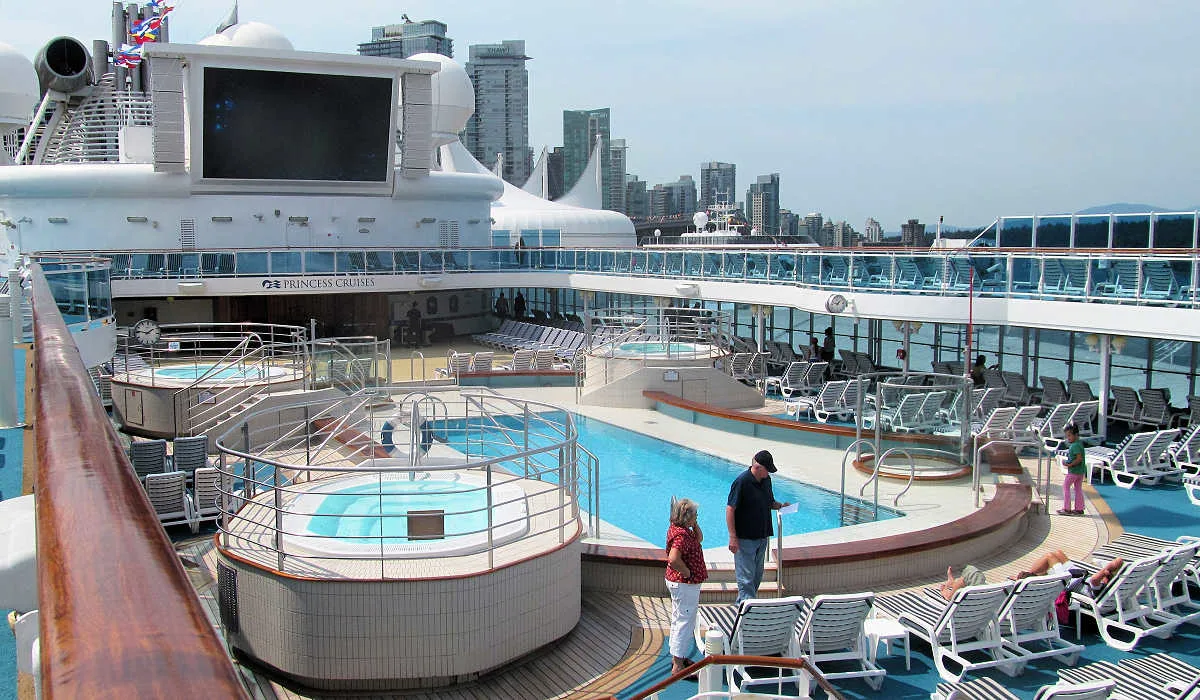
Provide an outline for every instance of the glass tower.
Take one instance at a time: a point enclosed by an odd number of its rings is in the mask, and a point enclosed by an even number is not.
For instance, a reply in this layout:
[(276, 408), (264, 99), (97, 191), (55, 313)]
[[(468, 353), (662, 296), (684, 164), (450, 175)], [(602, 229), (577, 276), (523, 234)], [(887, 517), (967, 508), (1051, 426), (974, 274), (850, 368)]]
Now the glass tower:
[(404, 23), (381, 26), (372, 28), (372, 40), (358, 45), (358, 54), (366, 56), (376, 56), (394, 58), (406, 58), (419, 53), (435, 53), (453, 58), (452, 40), (446, 37), (447, 24), (434, 20), (412, 22), (405, 17)]
[(525, 41), (511, 40), (495, 44), (472, 45), (469, 49), (469, 60), (464, 67), (474, 87), (476, 110), (466, 125), (463, 135), (464, 145), (480, 163), (495, 163), (497, 153), (504, 153), (503, 179), (519, 187), (528, 180), (532, 167), (532, 154), (529, 144), (529, 83), (525, 62), (530, 59), (525, 53)]
[(602, 140), (601, 159), (603, 208), (611, 208), (611, 190), (610, 113), (609, 107), (590, 110), (563, 110), (564, 167), (563, 172), (564, 187), (567, 192), (575, 185), (587, 164), (596, 136), (600, 136)]

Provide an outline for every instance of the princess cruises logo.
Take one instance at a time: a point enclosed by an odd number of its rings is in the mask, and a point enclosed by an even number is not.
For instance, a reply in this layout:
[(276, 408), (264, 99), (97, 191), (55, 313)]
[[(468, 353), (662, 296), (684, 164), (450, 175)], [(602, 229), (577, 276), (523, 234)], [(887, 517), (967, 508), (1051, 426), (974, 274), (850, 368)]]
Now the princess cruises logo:
[(356, 289), (371, 288), (375, 286), (375, 279), (367, 277), (317, 277), (319, 278), (271, 279), (264, 279), (261, 283), (262, 289), (275, 290), (339, 289)]

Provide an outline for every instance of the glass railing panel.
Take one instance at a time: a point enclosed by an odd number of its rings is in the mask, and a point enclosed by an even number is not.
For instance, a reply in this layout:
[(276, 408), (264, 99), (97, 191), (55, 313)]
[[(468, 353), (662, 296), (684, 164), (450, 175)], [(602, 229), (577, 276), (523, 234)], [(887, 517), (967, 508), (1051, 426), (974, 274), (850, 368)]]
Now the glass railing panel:
[(1013, 293), (1024, 296), (1040, 295), (1042, 267), (1040, 259), (1032, 256), (1020, 255), (1010, 256), (1011, 274), (1011, 282)]
[(345, 274), (360, 274), (366, 271), (365, 254), (363, 251), (343, 251), (336, 254), (335, 259), (336, 271)]
[(633, 265), (633, 254), (629, 251), (618, 251), (615, 256), (615, 262), (614, 269), (616, 273), (623, 274), (631, 272)]
[(1033, 217), (1014, 217), (1012, 218), (1001, 218), (997, 224), (997, 247), (1012, 248), (1027, 248), (1033, 245)]
[(893, 257), (884, 255), (871, 255), (858, 258), (865, 271), (866, 280), (864, 284), (869, 287), (889, 288), (893, 286), (896, 275)]
[(1053, 216), (1039, 217), (1036, 222), (1035, 241), (1035, 247), (1042, 248), (1071, 248), (1071, 216)]
[(1140, 285), (1140, 298), (1149, 301), (1178, 301), (1191, 298), (1191, 268), (1185, 261), (1163, 260), (1147, 260), (1142, 263), (1142, 273)]
[(683, 256), (682, 252), (668, 252), (666, 255), (666, 263), (665, 274), (672, 276), (678, 276), (682, 275)]
[(388, 273), (392, 272), (392, 265), (393, 259), (391, 253), (386, 251), (367, 251), (365, 255), (366, 271), (372, 273)]
[(770, 267), (769, 270), (769, 279), (779, 281), (793, 281), (796, 279), (797, 257), (795, 254), (773, 254), (769, 256)]
[(576, 270), (575, 261), (576, 252), (572, 250), (565, 250), (557, 252), (557, 269), (566, 270)]
[(690, 277), (702, 277), (704, 256), (702, 252), (696, 251), (684, 252), (683, 269), (683, 275)]
[(723, 276), (727, 278), (743, 278), (745, 275), (745, 257), (745, 253), (733, 252), (722, 253), (723, 263)]
[(601, 271), (615, 271), (615, 266), (616, 254), (612, 251), (603, 251), (601, 254)]
[(647, 265), (646, 270), (647, 274), (656, 275), (662, 274), (665, 266), (665, 257), (663, 253), (659, 252), (650, 252), (648, 255)]
[(104, 268), (91, 268), (86, 271), (86, 277), (88, 285), (88, 319), (100, 319), (112, 315), (112, 300), (110, 279), (111, 270)]
[(1106, 215), (1083, 215), (1075, 217), (1075, 230), (1073, 247), (1079, 249), (1100, 249), (1109, 248), (1110, 228), (1110, 217)]
[(822, 270), (820, 283), (827, 286), (836, 287), (845, 287), (849, 285), (850, 277), (849, 261), (845, 255), (822, 255), (821, 262)]
[(1107, 297), (1122, 300), (1131, 300), (1136, 297), (1140, 282), (1140, 267), (1137, 259), (1129, 257), (1096, 257), (1089, 260), (1093, 283), (1093, 293), (1098, 296)]
[(131, 259), (131, 255), (126, 253), (119, 253), (109, 255), (111, 262), (111, 273), (113, 277), (121, 278), (129, 276), (129, 271)]
[(745, 275), (747, 279), (765, 279), (768, 273), (767, 260), (767, 256), (759, 253), (747, 253), (745, 264)]
[(1156, 248), (1193, 248), (1197, 246), (1194, 239), (1196, 214), (1172, 214), (1156, 215), (1153, 220), (1152, 245)]
[(649, 254), (643, 251), (639, 251), (631, 253), (631, 267), (630, 272), (634, 274), (646, 274), (648, 265)]
[(302, 254), (298, 251), (289, 251), (285, 252), (270, 252), (270, 274), (299, 274), (303, 272), (303, 267)]
[(723, 271), (722, 267), (723, 261), (721, 254), (717, 253), (704, 253), (703, 257), (702, 276), (709, 278), (718, 278), (723, 275)]
[(553, 269), (556, 261), (556, 253), (552, 250), (538, 249), (529, 252), (529, 265), (535, 269)]
[(1113, 217), (1113, 248), (1134, 248), (1143, 249), (1149, 247), (1149, 232), (1150, 228), (1149, 215), (1118, 215)]
[(419, 266), (420, 272), (439, 272), (443, 271), (444, 261), (443, 251), (423, 251), (420, 253)]
[(447, 271), (468, 271), (470, 267), (467, 251), (444, 251), (444, 269)]
[(601, 264), (601, 255), (599, 251), (594, 251), (590, 250), (585, 253), (584, 262), (585, 270), (592, 272), (599, 272), (603, 271)]
[(309, 250), (304, 252), (303, 256), (304, 260), (304, 272), (309, 274), (318, 273), (329, 273), (334, 271), (336, 266), (335, 257), (334, 252)]
[[(244, 276), (266, 275), (270, 273), (269, 256), (267, 252), (240, 252), (235, 255), (235, 269), (237, 275)], [(298, 263), (298, 253), (297, 256), (297, 265)]]
[(800, 257), (797, 278), (799, 282), (810, 285), (818, 285), (821, 281), (822, 262), (820, 254), (805, 254)]
[(394, 270), (399, 273), (417, 272), (420, 267), (420, 254), (416, 251), (394, 251), (393, 256)]
[(871, 284), (872, 273), (864, 257), (852, 255), (848, 256), (849, 274), (850, 285), (859, 288), (869, 287)]

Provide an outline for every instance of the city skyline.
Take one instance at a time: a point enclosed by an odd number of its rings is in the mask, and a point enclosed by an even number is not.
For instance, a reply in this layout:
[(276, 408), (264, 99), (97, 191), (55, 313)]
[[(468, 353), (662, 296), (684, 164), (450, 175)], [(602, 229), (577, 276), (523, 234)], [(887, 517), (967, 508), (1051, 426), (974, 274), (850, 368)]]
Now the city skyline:
[[(497, 12), (481, 4), (358, 2), (353, 13), (320, 11), (315, 3), (262, 0), (240, 3), (240, 19), (277, 26), (299, 50), (350, 54), (371, 37), (371, 27), (399, 23), (401, 15), (444, 22), (462, 64), (468, 46), (520, 39), (526, 42), (530, 88), (530, 145), (536, 153), (562, 143), (562, 111), (610, 107), (613, 136), (627, 140), (628, 172), (653, 185), (676, 181), (682, 172), (699, 179), (701, 162), (718, 161), (737, 164), (739, 199), (758, 175), (780, 172), (780, 205), (795, 212), (821, 211), (859, 226), (871, 216), (892, 232), (909, 218), (966, 226), (985, 225), (997, 216), (1072, 211), (1103, 202), (1144, 201), (1171, 206), (1192, 206), (1198, 199), (1194, 167), (1200, 148), (1189, 129), (1199, 101), (1182, 30), (1200, 18), (1200, 7), (1178, 2), (1140, 4), (1019, 1), (989, 8), (933, 1), (895, 5), (881, 0), (854, 3), (749, 1), (732, 9), (701, 3), (612, 3), (583, 26), (580, 9), (536, 0)], [(30, 58), (48, 39), (65, 34), (89, 42), (109, 36), (107, 4), (68, 0), (52, 5), (6, 5), (0, 38)], [(192, 43), (208, 35), (229, 11), (229, 3), (182, 2), (171, 17), (173, 40)]]

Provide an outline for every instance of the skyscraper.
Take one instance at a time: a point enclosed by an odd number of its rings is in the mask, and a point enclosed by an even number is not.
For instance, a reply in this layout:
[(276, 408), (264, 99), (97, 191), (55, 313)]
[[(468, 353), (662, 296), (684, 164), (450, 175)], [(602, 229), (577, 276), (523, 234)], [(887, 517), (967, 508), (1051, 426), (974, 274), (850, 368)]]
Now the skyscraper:
[(565, 153), (564, 148), (560, 146), (556, 146), (550, 152), (547, 159), (548, 197), (552, 200), (558, 199), (566, 192), (566, 188), (564, 178), (564, 171)]
[(563, 110), (563, 121), (564, 166), (563, 175), (565, 191), (569, 191), (576, 183), (586, 166), (597, 135), (602, 139), (601, 160), (603, 208), (611, 208), (610, 183), (611, 152), (608, 147), (610, 140), (610, 112), (609, 107), (591, 110)]
[(864, 232), (864, 239), (867, 244), (877, 244), (881, 242), (882, 238), (882, 231), (881, 224), (876, 220), (872, 218), (868, 218), (865, 225)]
[(736, 185), (736, 166), (730, 163), (716, 162), (701, 163), (699, 202), (700, 208), (706, 208), (719, 201), (733, 203), (735, 199)]
[(925, 224), (920, 223), (918, 219), (909, 219), (906, 223), (901, 225), (901, 244), (904, 246), (920, 246), (926, 244), (925, 237)]
[(476, 110), (465, 126), (463, 140), (466, 147), (480, 163), (494, 163), (497, 153), (504, 153), (503, 179), (520, 187), (528, 180), (532, 166), (528, 132), (529, 103), (528, 74), (524, 62), (530, 59), (525, 53), (525, 41), (511, 40), (495, 44), (473, 45), (469, 47), (469, 60), (464, 67), (474, 86)]
[(746, 199), (748, 218), (760, 234), (777, 235), (779, 231), (779, 173), (773, 173), (769, 175), (762, 175), (757, 178), (756, 182), (750, 185)]
[(608, 171), (606, 171), (604, 180), (608, 203), (605, 208), (624, 213), (628, 215), (626, 192), (627, 147), (624, 139), (613, 139), (609, 143), (608, 150), (610, 158)]
[(452, 40), (446, 37), (447, 25), (435, 20), (426, 20), (419, 22), (407, 21), (402, 23), (382, 26), (372, 28), (372, 40), (358, 45), (358, 54), (366, 56), (377, 56), (395, 58), (406, 58), (419, 53), (435, 53), (453, 58)]
[(633, 217), (644, 217), (650, 215), (649, 198), (647, 193), (646, 182), (639, 179), (634, 175), (626, 175), (626, 215)]

